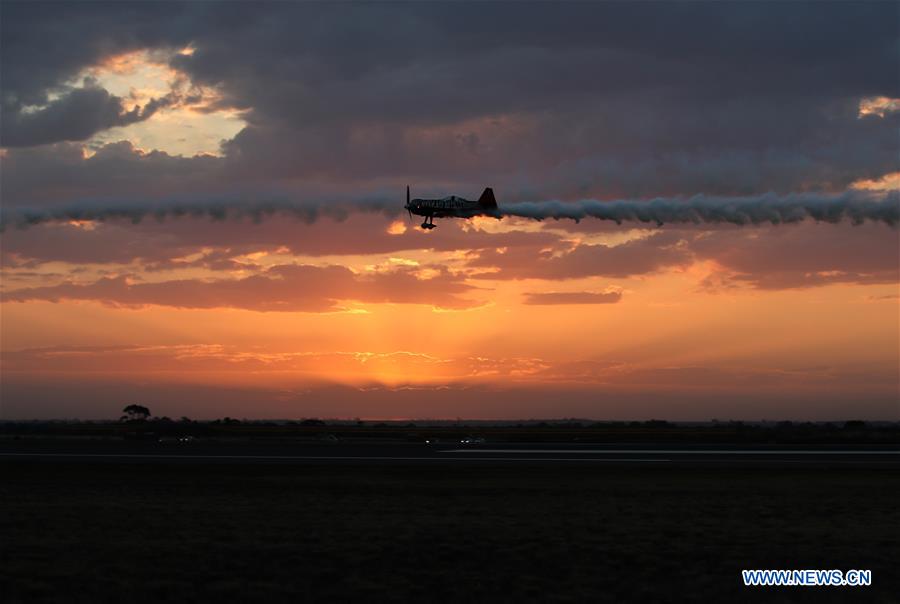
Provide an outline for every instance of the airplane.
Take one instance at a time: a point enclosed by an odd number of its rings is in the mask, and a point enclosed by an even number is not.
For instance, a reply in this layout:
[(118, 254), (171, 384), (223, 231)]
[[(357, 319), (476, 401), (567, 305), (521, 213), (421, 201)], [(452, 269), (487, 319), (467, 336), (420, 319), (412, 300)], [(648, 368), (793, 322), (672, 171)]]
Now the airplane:
[(414, 214), (425, 217), (421, 227), (427, 231), (436, 227), (433, 221), (435, 217), (469, 218), (480, 215), (497, 216), (497, 205), (492, 188), (486, 188), (478, 200), (474, 201), (455, 196), (450, 196), (439, 199), (410, 199), (410, 189), (408, 185), (406, 194), (407, 200), (404, 209), (408, 210), (410, 217)]

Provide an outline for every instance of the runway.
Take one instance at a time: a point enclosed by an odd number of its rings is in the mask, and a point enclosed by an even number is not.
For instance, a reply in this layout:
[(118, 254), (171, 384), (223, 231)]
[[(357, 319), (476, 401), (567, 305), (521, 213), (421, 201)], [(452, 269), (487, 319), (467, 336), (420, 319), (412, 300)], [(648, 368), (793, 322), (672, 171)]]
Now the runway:
[(887, 448), (723, 446), (709, 447), (660, 445), (654, 446), (555, 444), (483, 444), (477, 445), (402, 443), (320, 443), (316, 442), (276, 443), (247, 442), (137, 443), (117, 441), (70, 441), (52, 442), (7, 441), (0, 443), (0, 461), (26, 461), (38, 463), (143, 463), (174, 464), (197, 463), (322, 465), (339, 464), (407, 465), (412, 464), (445, 465), (618, 465), (625, 466), (648, 465), (752, 465), (763, 466), (786, 465), (845, 465), (900, 468), (900, 447)]

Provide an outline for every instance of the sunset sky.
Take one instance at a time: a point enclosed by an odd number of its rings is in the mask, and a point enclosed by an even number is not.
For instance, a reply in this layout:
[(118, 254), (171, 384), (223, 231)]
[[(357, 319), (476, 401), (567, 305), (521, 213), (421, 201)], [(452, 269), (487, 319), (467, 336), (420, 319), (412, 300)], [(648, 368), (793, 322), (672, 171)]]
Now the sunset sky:
[(895, 201), (900, 179), (900, 5), (893, 3), (590, 3), (556, 4), (26, 3), (4, 1), (0, 8), (0, 190), (4, 212), (109, 204), (119, 207), (258, 202), (372, 203), (370, 211), (329, 212), (303, 220), (293, 216), (53, 221), (26, 228), (6, 223), (1, 236), (0, 418), (115, 418), (127, 403), (145, 404), (158, 416), (216, 417), (722, 419), (900, 419), (900, 230), (882, 221), (749, 225), (535, 221), (519, 218), (437, 219), (434, 231), (423, 231), (402, 212), (407, 183), (415, 196), (475, 198), (490, 185), (500, 204), (528, 201), (635, 200), (863, 192)]

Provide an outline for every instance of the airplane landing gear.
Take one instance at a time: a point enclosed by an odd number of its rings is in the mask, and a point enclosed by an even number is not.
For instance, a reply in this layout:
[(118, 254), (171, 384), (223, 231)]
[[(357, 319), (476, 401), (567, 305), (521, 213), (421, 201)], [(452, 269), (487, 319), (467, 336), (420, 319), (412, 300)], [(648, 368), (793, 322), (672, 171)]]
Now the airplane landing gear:
[(433, 224), (433, 216), (430, 216), (425, 218), (425, 220), (421, 225), (422, 228), (428, 230), (435, 228), (436, 225)]

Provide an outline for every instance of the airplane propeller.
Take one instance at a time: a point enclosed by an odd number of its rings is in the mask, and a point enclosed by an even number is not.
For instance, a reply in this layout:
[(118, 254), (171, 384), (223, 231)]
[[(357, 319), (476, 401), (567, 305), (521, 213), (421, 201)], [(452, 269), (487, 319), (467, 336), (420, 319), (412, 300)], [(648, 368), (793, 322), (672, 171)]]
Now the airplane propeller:
[(407, 184), (406, 193), (406, 208), (408, 211), (409, 221), (411, 224), (412, 220), (412, 216), (410, 204), (410, 189), (408, 185)]

